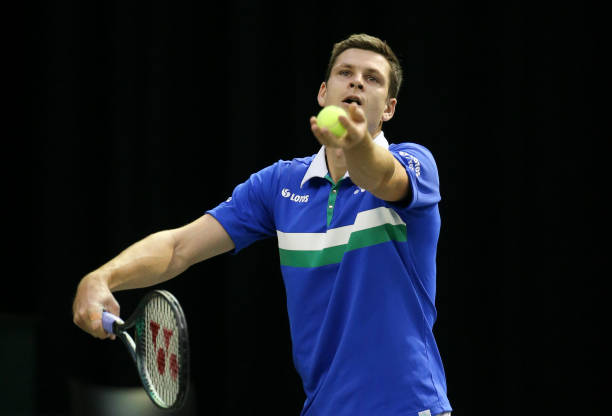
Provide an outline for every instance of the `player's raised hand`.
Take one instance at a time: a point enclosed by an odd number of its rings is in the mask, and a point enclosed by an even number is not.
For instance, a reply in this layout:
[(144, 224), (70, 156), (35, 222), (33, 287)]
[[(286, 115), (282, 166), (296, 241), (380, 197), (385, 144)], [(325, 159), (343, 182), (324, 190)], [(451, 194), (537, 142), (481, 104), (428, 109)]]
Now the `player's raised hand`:
[(105, 310), (119, 317), (120, 311), (120, 307), (102, 276), (99, 273), (93, 272), (84, 277), (79, 284), (73, 304), (73, 321), (77, 326), (93, 336), (102, 339), (108, 338), (115, 339), (115, 335), (107, 334), (102, 327), (102, 312)]
[(337, 136), (325, 127), (320, 127), (317, 122), (317, 117), (310, 117), (311, 130), (317, 139), (321, 144), (331, 148), (335, 148), (350, 149), (364, 140), (371, 138), (368, 129), (366, 116), (362, 109), (355, 103), (351, 103), (349, 107), (347, 116), (339, 115), (338, 120), (346, 130), (342, 136)]

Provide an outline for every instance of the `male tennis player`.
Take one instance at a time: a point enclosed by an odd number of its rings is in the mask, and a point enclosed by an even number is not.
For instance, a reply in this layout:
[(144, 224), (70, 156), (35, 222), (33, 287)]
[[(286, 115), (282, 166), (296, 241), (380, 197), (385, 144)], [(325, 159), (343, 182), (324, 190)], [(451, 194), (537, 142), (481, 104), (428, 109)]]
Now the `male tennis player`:
[(386, 43), (367, 34), (354, 35), (334, 45), (325, 80), (321, 85), (317, 96), (320, 106), (337, 105), (347, 109), (348, 117), (339, 118), (348, 131), (340, 139), (324, 128), (319, 128), (314, 117), (310, 118), (312, 133), (323, 146), (315, 156), (278, 162), (258, 172), (234, 189), (233, 196), (187, 226), (155, 233), (127, 248), (111, 261), (85, 276), (80, 282), (73, 305), (74, 323), (95, 337), (107, 338), (99, 323), (102, 308), (119, 315), (119, 306), (111, 292), (151, 286), (174, 277), (195, 263), (230, 250), (239, 251), (259, 239), (274, 236), (278, 238), (281, 267), (286, 291), (294, 360), (307, 397), (301, 415), (429, 416), (450, 413), (444, 370), (432, 331), (436, 315), (435, 304), (436, 250), (440, 226), (438, 203), (440, 199), (437, 168), (430, 151), (415, 143), (388, 144), (381, 126), (394, 115), (403, 74), (397, 57)]

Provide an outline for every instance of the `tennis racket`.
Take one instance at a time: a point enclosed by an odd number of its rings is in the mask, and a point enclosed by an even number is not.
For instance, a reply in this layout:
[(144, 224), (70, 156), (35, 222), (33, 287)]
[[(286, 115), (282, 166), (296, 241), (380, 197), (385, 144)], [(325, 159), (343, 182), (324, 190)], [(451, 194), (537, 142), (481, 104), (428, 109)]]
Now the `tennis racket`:
[[(184, 404), (189, 382), (189, 355), (188, 334), (185, 316), (176, 298), (168, 292), (163, 290), (154, 290), (143, 297), (136, 309), (127, 321), (123, 322), (119, 317), (105, 311), (102, 315), (102, 326), (107, 333), (114, 334), (124, 342), (135, 363), (145, 391), (156, 406), (163, 409), (178, 409)], [(134, 338), (127, 332), (134, 327)]]

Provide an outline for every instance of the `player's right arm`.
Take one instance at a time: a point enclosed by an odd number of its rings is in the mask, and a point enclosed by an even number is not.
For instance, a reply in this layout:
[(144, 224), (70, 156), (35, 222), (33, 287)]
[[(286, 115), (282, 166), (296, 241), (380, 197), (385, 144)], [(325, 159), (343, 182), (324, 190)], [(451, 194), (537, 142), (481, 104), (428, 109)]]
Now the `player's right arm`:
[(194, 264), (233, 249), (235, 245), (225, 230), (213, 216), (206, 214), (191, 223), (179, 228), (157, 232), (133, 244), (107, 263), (83, 277), (79, 283), (73, 305), (73, 320), (75, 324), (88, 333), (99, 338), (109, 337), (101, 328), (101, 314), (104, 309), (119, 317), (119, 305), (111, 292), (115, 291), (152, 286), (173, 278)]

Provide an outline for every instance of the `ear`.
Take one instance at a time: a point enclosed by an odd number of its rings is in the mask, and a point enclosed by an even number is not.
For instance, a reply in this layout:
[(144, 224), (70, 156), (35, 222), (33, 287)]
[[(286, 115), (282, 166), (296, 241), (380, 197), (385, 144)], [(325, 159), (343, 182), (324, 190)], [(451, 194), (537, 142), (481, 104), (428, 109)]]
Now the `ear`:
[(383, 122), (389, 121), (393, 116), (395, 111), (395, 108), (397, 103), (397, 99), (396, 98), (392, 98), (388, 100), (388, 101), (383, 112), (382, 119)]
[(321, 107), (325, 107), (326, 97), (326, 83), (324, 82), (322, 82), (317, 96), (317, 100), (318, 102)]

